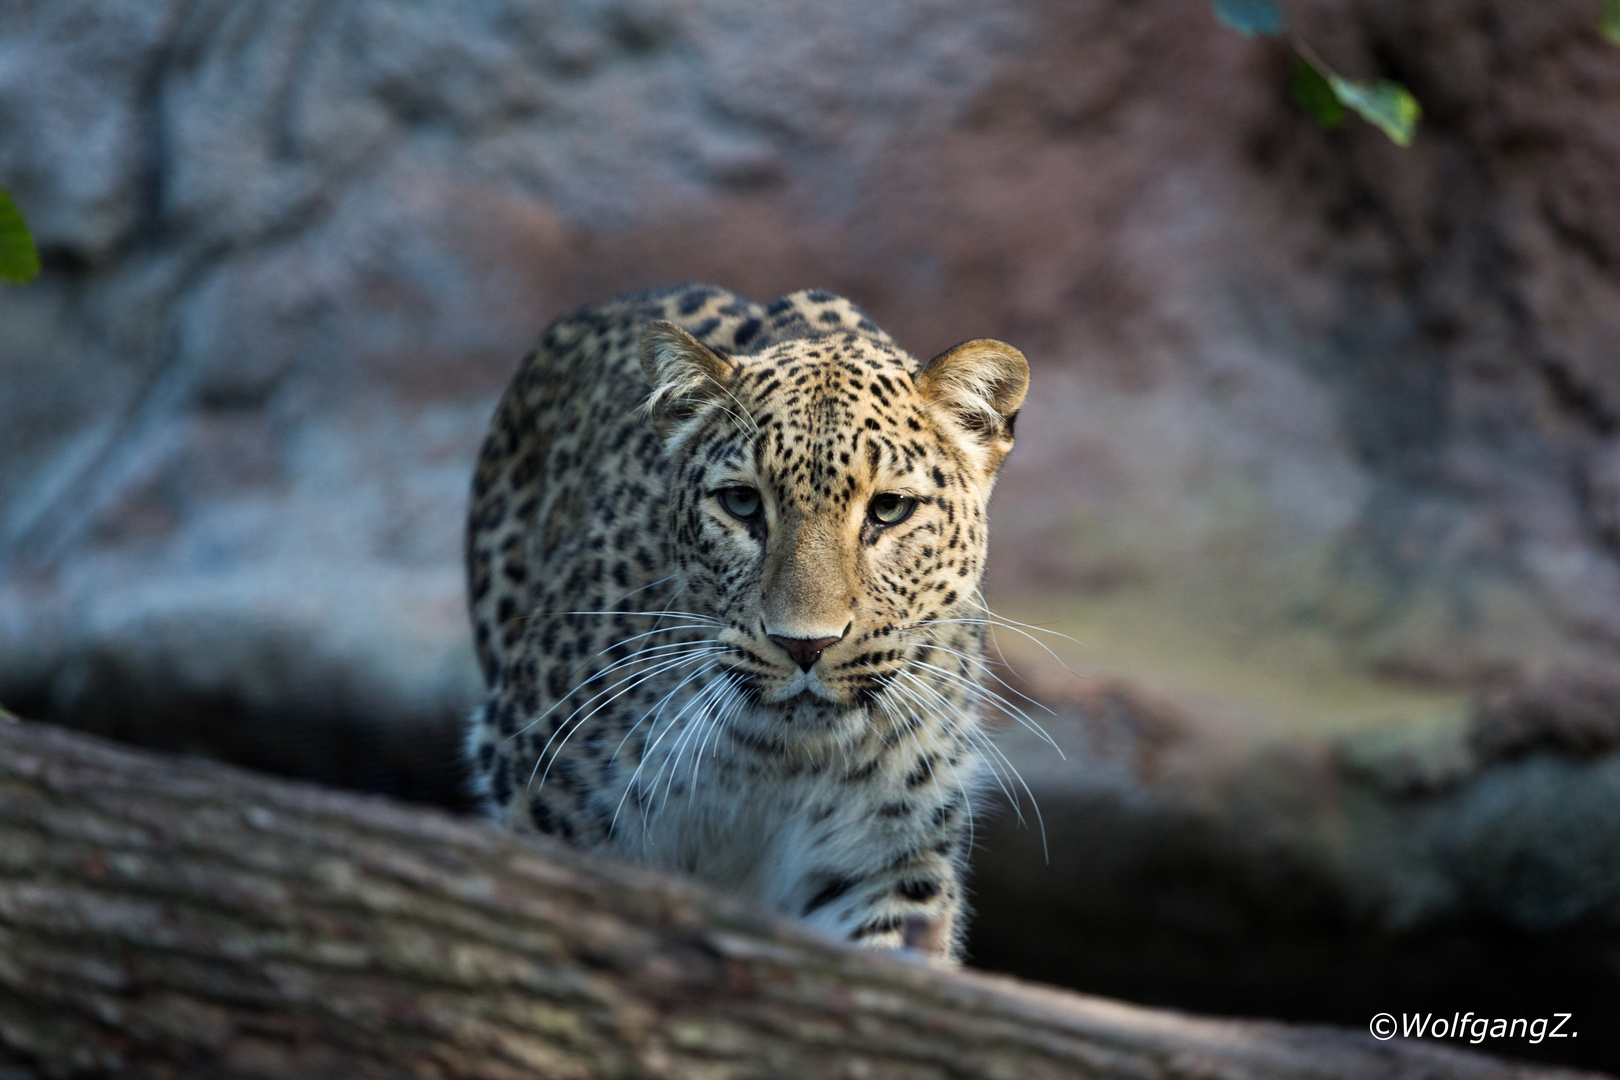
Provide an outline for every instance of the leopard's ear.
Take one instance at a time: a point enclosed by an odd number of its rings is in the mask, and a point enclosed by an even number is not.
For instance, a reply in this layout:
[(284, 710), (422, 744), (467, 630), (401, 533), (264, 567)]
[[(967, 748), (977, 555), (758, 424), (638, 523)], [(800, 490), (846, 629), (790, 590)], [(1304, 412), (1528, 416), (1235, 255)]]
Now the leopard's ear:
[(640, 340), (640, 361), (652, 389), (645, 406), (664, 434), (693, 415), (705, 404), (728, 393), (728, 387), (738, 368), (734, 363), (718, 354), (675, 323), (657, 320), (644, 328)]
[(991, 452), (994, 468), (1012, 447), (1014, 422), (1026, 395), (1029, 382), (1029, 366), (1022, 351), (994, 339), (978, 339), (955, 346), (926, 363), (917, 377), (918, 388), (925, 400), (942, 410)]

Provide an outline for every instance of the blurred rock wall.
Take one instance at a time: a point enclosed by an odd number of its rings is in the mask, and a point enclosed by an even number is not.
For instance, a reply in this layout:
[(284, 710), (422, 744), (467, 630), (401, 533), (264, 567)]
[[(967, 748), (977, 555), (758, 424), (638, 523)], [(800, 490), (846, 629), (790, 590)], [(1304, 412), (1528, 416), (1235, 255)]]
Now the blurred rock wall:
[(631, 287), (708, 277), (762, 292), (786, 291), (869, 262), (863, 280), (887, 280), (893, 259), (858, 226), (896, 153), (940, 139), (1029, 34), (1029, 19), (941, 3), (876, 6), (677, 4), (5, 3), (0, 18), (0, 180), (27, 210), (49, 267), (37, 285), (0, 294), (0, 699), (112, 733), (386, 789), (401, 768), (418, 775), (407, 792), (444, 798), (445, 733), (476, 699), (458, 550), (470, 464), (494, 397), (543, 323), (566, 308)]
[(210, 641), (232, 672), (191, 670), (177, 693), (235, 692), (247, 667), (286, 667), (242, 703), (257, 709), (292, 691), (373, 717), (438, 714), (475, 692), (455, 613), (461, 476), (492, 396), (537, 328), (562, 309), (627, 287), (706, 278), (764, 296), (814, 282), (855, 294), (920, 354), (986, 332), (1017, 340), (1037, 361), (1037, 393), (997, 511), (999, 587), (1084, 592), (1219, 569), (1273, 585), (1369, 664), (1442, 682), (1608, 664), (1620, 639), (1620, 283), (1620, 63), (1584, 5), (1502, 0), (1296, 3), (1291, 14), (1317, 48), (1347, 73), (1401, 77), (1427, 105), (1422, 139), (1403, 152), (1363, 125), (1322, 133), (1286, 103), (1282, 53), (1217, 28), (1205, 11), (1162, 3), (741, 5), (715, 0), (481, 4), (8, 3), (0, 11), (0, 177), (35, 224), (49, 267), (41, 283), (1, 293), (0, 689), (68, 711), (111, 679), (171, 678)]

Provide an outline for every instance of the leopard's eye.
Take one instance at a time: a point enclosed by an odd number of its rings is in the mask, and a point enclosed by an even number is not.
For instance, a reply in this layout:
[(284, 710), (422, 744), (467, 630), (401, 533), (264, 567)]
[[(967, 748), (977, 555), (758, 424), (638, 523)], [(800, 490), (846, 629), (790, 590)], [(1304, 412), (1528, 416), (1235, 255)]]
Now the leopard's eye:
[(875, 523), (886, 526), (896, 525), (907, 519), (915, 509), (917, 502), (916, 498), (895, 493), (882, 493), (873, 498), (869, 506), (869, 517)]
[(762, 513), (762, 503), (760, 493), (754, 488), (743, 486), (725, 488), (719, 493), (721, 504), (729, 514), (741, 521), (752, 523), (758, 520)]

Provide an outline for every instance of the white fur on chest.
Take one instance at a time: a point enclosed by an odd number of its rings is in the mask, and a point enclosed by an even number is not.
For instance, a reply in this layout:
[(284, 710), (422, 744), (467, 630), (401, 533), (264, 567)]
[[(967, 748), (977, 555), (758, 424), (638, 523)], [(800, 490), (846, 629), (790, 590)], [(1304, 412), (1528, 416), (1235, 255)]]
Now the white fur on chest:
[[(654, 792), (649, 784), (643, 808), (624, 806), (615, 830), (613, 850), (624, 857), (682, 872), (719, 887), (747, 895), (774, 910), (797, 917), (828, 880), (869, 878), (902, 854), (931, 841), (938, 833), (933, 813), (946, 802), (965, 801), (970, 816), (984, 768), (980, 755), (943, 736), (947, 725), (927, 725), (891, 745), (878, 744), (876, 769), (851, 780), (851, 764), (861, 758), (835, 754), (818, 767), (751, 769), (723, 739), (699, 762), (660, 753), (642, 764), (646, 773), (664, 776)], [(808, 921), (834, 931), (857, 896), (818, 910)], [(907, 783), (917, 758), (932, 754), (937, 760), (925, 785)], [(897, 806), (911, 807), (905, 815), (892, 813)]]

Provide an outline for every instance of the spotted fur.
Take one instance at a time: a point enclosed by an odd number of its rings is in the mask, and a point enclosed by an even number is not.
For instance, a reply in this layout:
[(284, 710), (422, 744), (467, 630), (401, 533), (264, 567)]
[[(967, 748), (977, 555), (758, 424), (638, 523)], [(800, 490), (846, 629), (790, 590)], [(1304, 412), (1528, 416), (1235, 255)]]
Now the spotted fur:
[[(956, 957), (968, 831), (985, 760), (979, 714), (985, 625), (976, 600), (986, 552), (986, 504), (1028, 382), (1023, 354), (997, 341), (972, 341), (920, 365), (848, 301), (825, 291), (799, 292), (764, 307), (719, 289), (693, 286), (624, 297), (557, 320), (526, 359), (496, 411), (475, 475), (466, 546), (473, 625), (489, 698), (473, 719), (470, 747), (477, 787), (492, 813), (510, 826), (689, 873), (856, 942)], [(886, 511), (912, 506), (896, 524), (876, 519), (879, 496)]]

